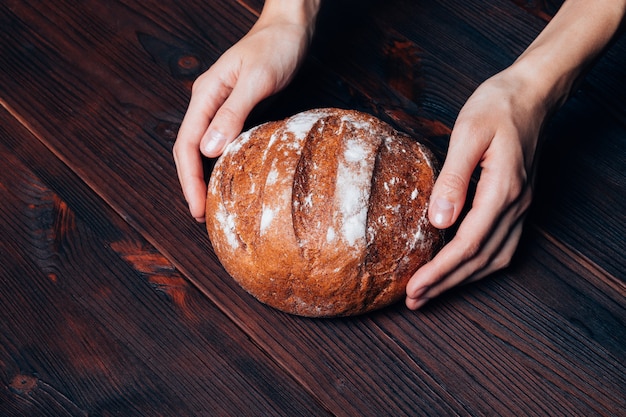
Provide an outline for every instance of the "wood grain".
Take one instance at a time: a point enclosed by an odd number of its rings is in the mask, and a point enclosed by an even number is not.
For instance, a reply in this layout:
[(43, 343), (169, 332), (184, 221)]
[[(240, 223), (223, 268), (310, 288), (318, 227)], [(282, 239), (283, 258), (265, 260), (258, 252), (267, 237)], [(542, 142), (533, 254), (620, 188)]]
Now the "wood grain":
[[(96, 197), (78, 178), (59, 162), (37, 141), (16, 125), (5, 112), (1, 112), (3, 125), (0, 129), (0, 158), (3, 169), (0, 176), (3, 192), (0, 232), (5, 237), (0, 244), (0, 254), (3, 310), (0, 316), (0, 339), (3, 389), (0, 393), (0, 415), (36, 415), (41, 412), (51, 415), (103, 415), (118, 413), (124, 415), (225, 415), (234, 412), (259, 415), (325, 415), (324, 409), (272, 362), (266, 362), (264, 354), (177, 271), (175, 267)], [(58, 186), (67, 199), (50, 188)], [(44, 179), (28, 169), (30, 164)]]
[[(0, 102), (4, 108), (0, 130), (2, 236), (13, 236), (0, 242), (3, 279), (0, 343), (1, 409), (5, 414), (76, 415), (200, 415), (207, 410), (224, 415), (530, 415), (618, 415), (624, 412), (626, 324), (623, 243), (624, 170), (623, 65), (626, 48), (618, 41), (590, 77), (549, 126), (534, 211), (514, 265), (482, 282), (450, 292), (417, 314), (400, 305), (363, 317), (338, 320), (311, 320), (288, 316), (257, 303), (230, 279), (216, 260), (203, 227), (190, 220), (176, 177), (170, 151), (195, 78), (251, 26), (262, 4), (257, 1), (184, 3), (119, 0), (110, 2), (6, 2), (0, 5)], [(392, 7), (374, 2), (337, 1), (324, 4), (311, 52), (294, 82), (282, 93), (257, 108), (247, 124), (283, 117), (311, 107), (335, 106), (367, 111), (408, 132), (421, 133), (440, 158), (445, 155), (448, 135), (460, 106), (478, 83), (510, 62), (543, 26), (555, 8), (552, 2), (415, 2), (395, 0)]]

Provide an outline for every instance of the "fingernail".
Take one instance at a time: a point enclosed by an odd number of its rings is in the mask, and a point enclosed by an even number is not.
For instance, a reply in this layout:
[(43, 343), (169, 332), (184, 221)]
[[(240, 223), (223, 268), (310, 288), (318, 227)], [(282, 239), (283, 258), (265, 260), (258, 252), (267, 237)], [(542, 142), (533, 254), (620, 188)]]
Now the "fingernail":
[(428, 298), (422, 298), (418, 300), (417, 300), (413, 307), (417, 310), (424, 306), (430, 299)]
[(428, 286), (424, 286), (415, 292), (411, 298), (418, 300), (429, 290), (429, 288)]
[(221, 151), (225, 144), (226, 138), (221, 132), (212, 129), (208, 131), (206, 140), (204, 144), (202, 149), (203, 153), (209, 155), (213, 155), (217, 152)]
[(412, 310), (416, 310), (420, 308), (430, 300), (430, 298), (424, 297), (421, 294), (419, 297), (411, 298), (407, 297), (406, 304), (408, 308)]
[(454, 209), (454, 204), (445, 199), (439, 198), (433, 202), (432, 207), (434, 210), (434, 215), (433, 222), (435, 226), (447, 226), (451, 221), (453, 215)]

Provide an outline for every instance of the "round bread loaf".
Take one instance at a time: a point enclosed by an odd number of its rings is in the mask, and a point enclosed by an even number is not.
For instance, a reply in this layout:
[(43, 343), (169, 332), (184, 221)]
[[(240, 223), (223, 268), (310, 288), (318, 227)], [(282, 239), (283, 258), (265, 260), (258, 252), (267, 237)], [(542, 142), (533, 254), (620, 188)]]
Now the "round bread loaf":
[(441, 242), (441, 234), (427, 220), (428, 201), (435, 178), (433, 156), (424, 146), (372, 116), (360, 112), (328, 108), (306, 111), (281, 121), (269, 122), (246, 131), (228, 146), (214, 167), (209, 183), (207, 201), (207, 228), (214, 250), (225, 269), (243, 288), (262, 302), (288, 313), (312, 317), (356, 315), (386, 306), (403, 298), (408, 280), (420, 266), (431, 259)]

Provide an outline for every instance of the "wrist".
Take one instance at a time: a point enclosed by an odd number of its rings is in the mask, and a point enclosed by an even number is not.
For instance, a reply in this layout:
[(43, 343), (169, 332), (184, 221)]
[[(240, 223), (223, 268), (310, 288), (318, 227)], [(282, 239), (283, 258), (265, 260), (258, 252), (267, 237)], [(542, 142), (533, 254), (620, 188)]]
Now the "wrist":
[(511, 66), (510, 70), (532, 90), (528, 92), (544, 102), (549, 111), (559, 107), (570, 95), (578, 82), (616, 34), (626, 13), (626, 0), (568, 0), (563, 4), (558, 12), (548, 25)]
[(547, 114), (557, 109), (566, 101), (573, 89), (576, 81), (582, 72), (581, 67), (559, 67), (554, 61), (550, 54), (542, 54), (539, 50), (538, 53), (524, 54), (503, 72), (519, 86), (518, 91), (525, 96), (529, 102), (535, 103), (535, 107), (540, 108)]
[(278, 23), (295, 25), (305, 28), (309, 41), (312, 37), (316, 19), (320, 6), (321, 0), (266, 0), (262, 11), (258, 21), (262, 24), (267, 23)]

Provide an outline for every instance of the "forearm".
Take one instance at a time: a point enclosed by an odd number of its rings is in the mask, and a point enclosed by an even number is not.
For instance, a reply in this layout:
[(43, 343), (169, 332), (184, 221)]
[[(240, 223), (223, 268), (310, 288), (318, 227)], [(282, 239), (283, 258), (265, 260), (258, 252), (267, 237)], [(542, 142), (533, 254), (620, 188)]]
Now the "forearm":
[(315, 20), (320, 6), (321, 0), (266, 0), (259, 21), (260, 25), (266, 22), (276, 22), (281, 21), (287, 23), (299, 25), (306, 27), (309, 39), (312, 37), (314, 28)]
[(513, 72), (522, 76), (537, 96), (536, 98), (543, 101), (548, 111), (560, 106), (567, 98), (576, 82), (585, 72), (597, 56), (601, 53), (618, 31), (623, 23), (626, 12), (626, 0), (567, 0), (549, 24), (510, 68)]

